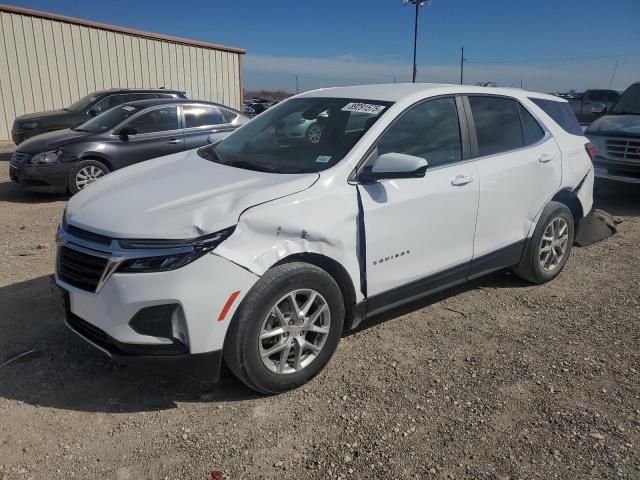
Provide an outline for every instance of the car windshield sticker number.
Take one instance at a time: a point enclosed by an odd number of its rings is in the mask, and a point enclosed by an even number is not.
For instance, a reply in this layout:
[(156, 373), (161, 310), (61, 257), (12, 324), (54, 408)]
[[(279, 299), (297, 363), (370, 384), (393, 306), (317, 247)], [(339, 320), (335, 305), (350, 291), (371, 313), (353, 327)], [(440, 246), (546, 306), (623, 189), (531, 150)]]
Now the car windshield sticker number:
[(344, 106), (341, 110), (346, 112), (367, 113), (371, 114), (376, 115), (383, 111), (386, 107), (382, 105), (369, 104), (365, 103), (360, 103), (352, 102)]
[(318, 163), (327, 163), (331, 160), (331, 156), (329, 155), (318, 155), (318, 156), (315, 161)]

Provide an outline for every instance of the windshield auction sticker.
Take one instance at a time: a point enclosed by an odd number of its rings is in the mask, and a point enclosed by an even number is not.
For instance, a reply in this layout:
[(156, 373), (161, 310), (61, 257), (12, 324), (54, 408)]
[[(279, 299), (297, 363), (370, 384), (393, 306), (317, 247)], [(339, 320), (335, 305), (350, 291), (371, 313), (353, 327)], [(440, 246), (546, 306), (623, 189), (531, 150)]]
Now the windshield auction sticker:
[(366, 113), (376, 115), (383, 111), (386, 107), (382, 105), (369, 104), (365, 103), (359, 103), (354, 102), (346, 104), (341, 110), (343, 111), (362, 113)]

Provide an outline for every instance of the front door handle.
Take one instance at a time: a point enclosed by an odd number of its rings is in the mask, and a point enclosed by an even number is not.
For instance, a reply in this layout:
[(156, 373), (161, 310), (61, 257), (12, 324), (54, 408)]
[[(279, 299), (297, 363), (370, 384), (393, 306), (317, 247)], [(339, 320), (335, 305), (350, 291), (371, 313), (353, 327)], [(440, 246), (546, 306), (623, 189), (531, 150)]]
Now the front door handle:
[(173, 139), (168, 142), (168, 143), (173, 145), (178, 144), (182, 142), (182, 140), (178, 139)]
[(474, 181), (473, 177), (469, 175), (458, 175), (451, 181), (451, 185), (456, 186), (463, 186), (470, 183)]
[(546, 154), (542, 154), (539, 158), (539, 162), (542, 163), (547, 163), (553, 160), (553, 156), (545, 153)]

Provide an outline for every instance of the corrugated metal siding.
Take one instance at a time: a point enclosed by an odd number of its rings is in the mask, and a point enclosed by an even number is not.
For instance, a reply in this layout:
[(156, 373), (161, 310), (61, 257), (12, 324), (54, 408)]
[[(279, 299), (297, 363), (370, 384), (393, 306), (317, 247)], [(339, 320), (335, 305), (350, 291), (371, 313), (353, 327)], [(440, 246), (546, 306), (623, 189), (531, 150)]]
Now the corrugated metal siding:
[(161, 87), (182, 90), (191, 98), (218, 102), (240, 110), (241, 103), (240, 54), (232, 52), (154, 39), (26, 15), (0, 11), (0, 139), (9, 139), (14, 118), (23, 114), (65, 107), (88, 93), (109, 88), (152, 88)]

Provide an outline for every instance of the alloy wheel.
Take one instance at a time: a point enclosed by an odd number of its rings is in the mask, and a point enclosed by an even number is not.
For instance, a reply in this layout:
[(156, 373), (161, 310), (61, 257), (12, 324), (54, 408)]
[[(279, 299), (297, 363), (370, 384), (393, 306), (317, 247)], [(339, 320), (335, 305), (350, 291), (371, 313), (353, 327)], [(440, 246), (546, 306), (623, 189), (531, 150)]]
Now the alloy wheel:
[(544, 271), (551, 272), (555, 270), (562, 262), (568, 250), (569, 228), (567, 221), (561, 217), (557, 217), (552, 220), (546, 228), (541, 240), (539, 251), (539, 258), (540, 266)]
[(322, 129), (319, 125), (315, 124), (313, 124), (308, 128), (307, 135), (307, 139), (310, 143), (315, 144), (319, 143), (322, 135)]
[(275, 303), (263, 321), (260, 332), (259, 343), (259, 353), (264, 366), (272, 372), (278, 374), (291, 374), (301, 371), (314, 361), (323, 349), (329, 334), (331, 321), (329, 308), (326, 300), (320, 293), (311, 289), (299, 289), (286, 294)]
[(89, 165), (82, 168), (77, 172), (75, 179), (75, 183), (78, 190), (81, 190), (91, 183), (95, 181), (99, 178), (105, 175), (105, 172), (101, 169), (93, 165)]

